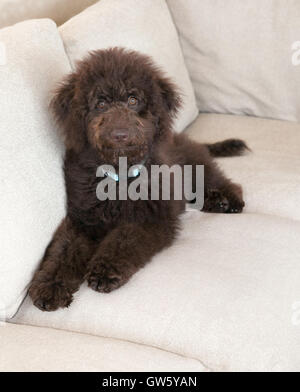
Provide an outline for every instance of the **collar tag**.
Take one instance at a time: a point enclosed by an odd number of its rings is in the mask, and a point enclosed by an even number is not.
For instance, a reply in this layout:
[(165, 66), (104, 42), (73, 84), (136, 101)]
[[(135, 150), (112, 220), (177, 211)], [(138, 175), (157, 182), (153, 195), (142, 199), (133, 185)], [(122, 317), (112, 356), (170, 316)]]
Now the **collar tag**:
[(104, 177), (109, 177), (115, 181), (117, 182), (119, 181), (119, 177), (118, 174), (115, 173), (104, 169), (102, 167), (102, 172)]
[[(139, 176), (142, 168), (143, 164), (139, 164), (137, 165), (131, 166), (128, 172), (128, 178), (134, 178)], [(103, 176), (108, 177), (109, 177), (116, 182), (119, 182), (119, 175), (111, 171), (102, 169)]]
[(141, 169), (143, 165), (141, 164), (137, 165), (135, 165), (130, 168), (128, 172), (128, 177), (132, 178), (133, 177), (138, 177), (140, 175)]

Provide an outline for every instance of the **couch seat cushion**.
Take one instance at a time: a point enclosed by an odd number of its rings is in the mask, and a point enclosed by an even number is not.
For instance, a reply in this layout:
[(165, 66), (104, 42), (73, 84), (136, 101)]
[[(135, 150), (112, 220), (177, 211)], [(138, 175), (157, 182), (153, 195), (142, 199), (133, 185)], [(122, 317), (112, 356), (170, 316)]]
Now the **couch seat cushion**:
[[(109, 294), (96, 293), (83, 284), (70, 308), (50, 313), (41, 312), (27, 299), (13, 321), (88, 333), (150, 345), (200, 360), (208, 370), (249, 371), (300, 370), (299, 330), (300, 326), (300, 240), (300, 223), (296, 213), (299, 194), (294, 174), (299, 166), (290, 166), (288, 158), (298, 162), (296, 145), (299, 140), (298, 128), (290, 124), (256, 119), (209, 115), (201, 117), (189, 132), (200, 140), (215, 141), (231, 136), (242, 136), (253, 150), (248, 156), (219, 161), (222, 166), (236, 180), (241, 182), (245, 189), (246, 209), (243, 214), (235, 215), (206, 214), (193, 210), (187, 211), (182, 218), (182, 231), (173, 246), (158, 255), (123, 287)], [(276, 192), (277, 206), (270, 207), (272, 190), (282, 179), (274, 174), (272, 181), (261, 181), (264, 170), (270, 171), (279, 157), (284, 166), (280, 169), (286, 176), (286, 185), (298, 192), (297, 196)], [(279, 208), (286, 203), (290, 203), (288, 208)], [(261, 192), (255, 197), (252, 192)]]
[(83, 371), (94, 372), (151, 371), (208, 371), (197, 359), (191, 359), (162, 350), (151, 347), (114, 339), (98, 337), (84, 334), (39, 327), (17, 325), (6, 323), (0, 329), (0, 340), (1, 344), (0, 359), (0, 372), (38, 372), (59, 372), (64, 371), (79, 372)]
[(240, 138), (246, 141), (252, 151), (240, 157), (218, 159), (220, 165), (228, 176), (243, 186), (246, 205), (245, 212), (267, 214), (300, 220), (300, 123), (261, 119), (245, 116), (215, 115), (203, 114), (186, 130), (190, 137), (197, 141), (204, 142), (213, 142), (230, 138)]

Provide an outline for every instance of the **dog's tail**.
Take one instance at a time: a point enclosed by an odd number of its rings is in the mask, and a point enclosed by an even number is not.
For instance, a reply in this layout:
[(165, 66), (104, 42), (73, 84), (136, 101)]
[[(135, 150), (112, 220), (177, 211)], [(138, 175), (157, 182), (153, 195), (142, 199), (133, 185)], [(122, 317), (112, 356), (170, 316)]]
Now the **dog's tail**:
[(207, 147), (212, 157), (226, 157), (239, 156), (243, 154), (246, 150), (250, 150), (244, 141), (243, 141), (239, 139), (228, 139), (221, 142), (219, 142), (211, 144), (206, 144)]

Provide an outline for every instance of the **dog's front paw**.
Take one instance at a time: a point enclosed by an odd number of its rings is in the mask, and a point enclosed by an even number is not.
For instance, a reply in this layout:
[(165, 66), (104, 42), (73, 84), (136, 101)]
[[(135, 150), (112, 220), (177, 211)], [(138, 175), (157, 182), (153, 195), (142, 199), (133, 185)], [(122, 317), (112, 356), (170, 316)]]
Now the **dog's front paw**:
[(61, 282), (47, 281), (43, 282), (33, 282), (29, 290), (29, 295), (32, 300), (34, 305), (43, 311), (52, 311), (56, 310), (61, 307), (68, 307), (71, 303), (73, 298), (71, 293)]
[(128, 278), (126, 278), (125, 274), (121, 272), (117, 266), (104, 265), (104, 263), (100, 263), (94, 265), (90, 272), (88, 273), (87, 278), (88, 286), (92, 288), (93, 290), (104, 293), (108, 293), (118, 288), (128, 281)]
[(239, 191), (235, 192), (233, 191), (229, 192), (225, 192), (221, 190), (217, 189), (209, 189), (207, 193), (204, 203), (203, 211), (207, 212), (222, 213), (241, 213), (243, 209), (245, 204)]

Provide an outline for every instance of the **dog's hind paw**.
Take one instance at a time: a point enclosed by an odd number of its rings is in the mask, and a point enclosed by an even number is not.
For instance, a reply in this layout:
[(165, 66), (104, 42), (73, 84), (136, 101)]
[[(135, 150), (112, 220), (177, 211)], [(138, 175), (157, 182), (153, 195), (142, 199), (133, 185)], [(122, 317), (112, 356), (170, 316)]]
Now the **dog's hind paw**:
[(241, 196), (238, 192), (231, 192), (227, 193), (220, 191), (222, 190), (215, 189), (211, 190), (208, 190), (204, 203), (203, 212), (226, 213), (241, 213), (245, 205), (245, 204)]

